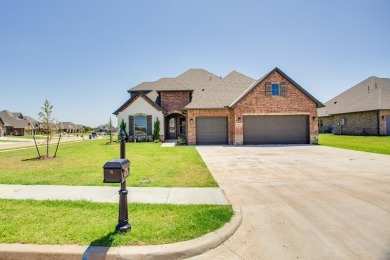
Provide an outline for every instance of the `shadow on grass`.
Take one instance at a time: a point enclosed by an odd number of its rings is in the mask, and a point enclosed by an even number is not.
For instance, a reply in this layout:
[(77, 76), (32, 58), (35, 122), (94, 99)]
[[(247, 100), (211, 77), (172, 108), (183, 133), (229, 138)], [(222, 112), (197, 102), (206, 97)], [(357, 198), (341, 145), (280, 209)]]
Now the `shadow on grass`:
[(106, 259), (106, 256), (114, 240), (116, 235), (119, 233), (115, 232), (111, 232), (106, 235), (91, 242), (89, 247), (86, 250), (83, 255), (83, 260), (92, 259)]

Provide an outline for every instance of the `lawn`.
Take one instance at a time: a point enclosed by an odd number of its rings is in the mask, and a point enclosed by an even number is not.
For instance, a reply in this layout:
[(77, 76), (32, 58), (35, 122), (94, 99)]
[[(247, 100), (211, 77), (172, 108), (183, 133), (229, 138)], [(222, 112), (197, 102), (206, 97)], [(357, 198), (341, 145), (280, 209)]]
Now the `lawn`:
[(0, 200), (0, 243), (59, 244), (71, 244), (101, 246), (147, 245), (171, 243), (195, 238), (220, 228), (231, 219), (234, 210), (229, 206), (195, 205), (129, 204), (129, 221), (132, 226), (131, 231), (123, 235), (115, 232), (118, 216), (118, 205), (106, 203), (94, 203), (83, 201), (45, 201), (23, 200)]
[(322, 145), (341, 148), (362, 151), (383, 154), (390, 154), (390, 136), (349, 136), (343, 135), (323, 134), (319, 134), (319, 144)]
[[(73, 185), (82, 186), (116, 185), (114, 184), (103, 184), (103, 165), (108, 161), (119, 157), (119, 144), (106, 145), (107, 140), (85, 140), (81, 142), (67, 143), (61, 144), (56, 158), (49, 160), (36, 160), (37, 155), (35, 147), (7, 152), (0, 152), (0, 184), (6, 184)], [(171, 148), (163, 148), (160, 144), (150, 143), (126, 143), (126, 156), (131, 162), (131, 169), (127, 184), (133, 187), (218, 187), (216, 183), (202, 159), (194, 147), (182, 146)], [(53, 154), (56, 146), (52, 145), (50, 154)]]

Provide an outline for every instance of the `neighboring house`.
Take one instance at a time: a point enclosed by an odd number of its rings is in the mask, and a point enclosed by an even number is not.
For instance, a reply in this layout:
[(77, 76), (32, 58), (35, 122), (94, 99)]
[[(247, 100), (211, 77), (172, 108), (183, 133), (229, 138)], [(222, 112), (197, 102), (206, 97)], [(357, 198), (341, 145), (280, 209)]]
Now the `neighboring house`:
[(23, 136), (27, 134), (31, 134), (34, 129), (34, 122), (31, 122), (31, 118), (23, 116), (23, 114), (19, 112), (12, 112), (5, 110), (4, 110), (0, 112), (0, 118), (3, 123), (4, 127), (2, 131), (3, 131), (3, 135), (12, 135)]
[(4, 136), (4, 123), (0, 117), (0, 137)]
[(234, 71), (222, 78), (202, 69), (191, 69), (175, 78), (163, 78), (154, 82), (144, 82), (128, 90), (130, 94), (130, 99), (113, 113), (118, 116), (118, 126), (122, 120), (126, 123), (126, 129), (131, 139), (150, 138), (153, 132), (153, 125), (158, 117), (160, 124), (160, 140), (175, 139), (179, 137), (185, 137), (190, 145), (201, 144), (314, 144), (318, 142), (318, 131), (317, 108), (324, 106), (300, 86), (279, 69), (275, 68), (257, 81)]
[[(95, 131), (97, 133), (101, 135), (110, 134), (110, 128), (109, 124), (104, 124), (106, 125), (101, 125), (96, 128)], [(111, 134), (116, 133), (117, 129), (116, 128), (112, 126), (111, 129)]]
[(390, 78), (370, 77), (354, 86), (325, 103), (325, 107), (318, 109), (319, 123), (319, 131), (322, 133), (330, 132), (335, 134), (360, 135), (390, 135)]
[(56, 124), (58, 131), (68, 133), (83, 133), (84, 131), (84, 127), (80, 125), (72, 123), (73, 122), (60, 122)]

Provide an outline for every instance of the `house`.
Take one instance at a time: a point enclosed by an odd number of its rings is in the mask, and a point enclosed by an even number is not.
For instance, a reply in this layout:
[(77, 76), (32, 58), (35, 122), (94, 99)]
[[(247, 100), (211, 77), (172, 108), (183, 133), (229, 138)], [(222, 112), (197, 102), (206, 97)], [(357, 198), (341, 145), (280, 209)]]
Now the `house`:
[(335, 97), (325, 103), (325, 107), (318, 109), (319, 123), (319, 130), (321, 133), (332, 132), (337, 135), (341, 134), (352, 135), (390, 135), (390, 78), (369, 77), (361, 82)]
[(4, 136), (4, 123), (0, 117), (0, 137)]
[(187, 139), (188, 144), (233, 144), (237, 145), (246, 144), (313, 144), (318, 142), (318, 130), (317, 109), (323, 105), (283, 72), (279, 68), (275, 68), (258, 80), (253, 79), (235, 71), (222, 78), (202, 69), (191, 69), (175, 78), (163, 78), (153, 82), (144, 82), (128, 90), (130, 98), (114, 112), (118, 119), (118, 125), (125, 121), (130, 139), (151, 138), (154, 123), (158, 118), (160, 122), (160, 140), (182, 137)]
[(23, 114), (19, 112), (11, 112), (7, 110), (2, 110), (4, 111), (0, 111), (0, 118), (3, 123), (4, 126), (2, 131), (4, 136), (5, 135), (12, 135), (23, 136), (27, 134), (31, 134), (34, 128), (34, 122), (31, 122), (31, 118), (23, 116)]
[(68, 133), (83, 133), (84, 131), (84, 127), (80, 125), (72, 123), (73, 122), (60, 122), (56, 124), (58, 131)]
[[(95, 132), (100, 135), (103, 135), (110, 134), (110, 126), (109, 124), (105, 124), (103, 125), (99, 125), (99, 126), (95, 128)], [(115, 127), (111, 126), (111, 133), (116, 133), (117, 129)]]

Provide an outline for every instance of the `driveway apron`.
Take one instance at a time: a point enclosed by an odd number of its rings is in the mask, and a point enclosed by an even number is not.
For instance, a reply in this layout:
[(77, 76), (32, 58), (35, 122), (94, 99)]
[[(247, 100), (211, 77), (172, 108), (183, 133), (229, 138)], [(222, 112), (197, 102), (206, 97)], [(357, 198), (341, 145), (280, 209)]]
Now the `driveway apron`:
[(242, 208), (243, 222), (235, 234), (219, 247), (195, 258), (196, 259), (390, 259), (390, 156), (319, 146), (286, 146), (224, 146), (198, 146), (197, 149), (216, 180), (232, 204)]

